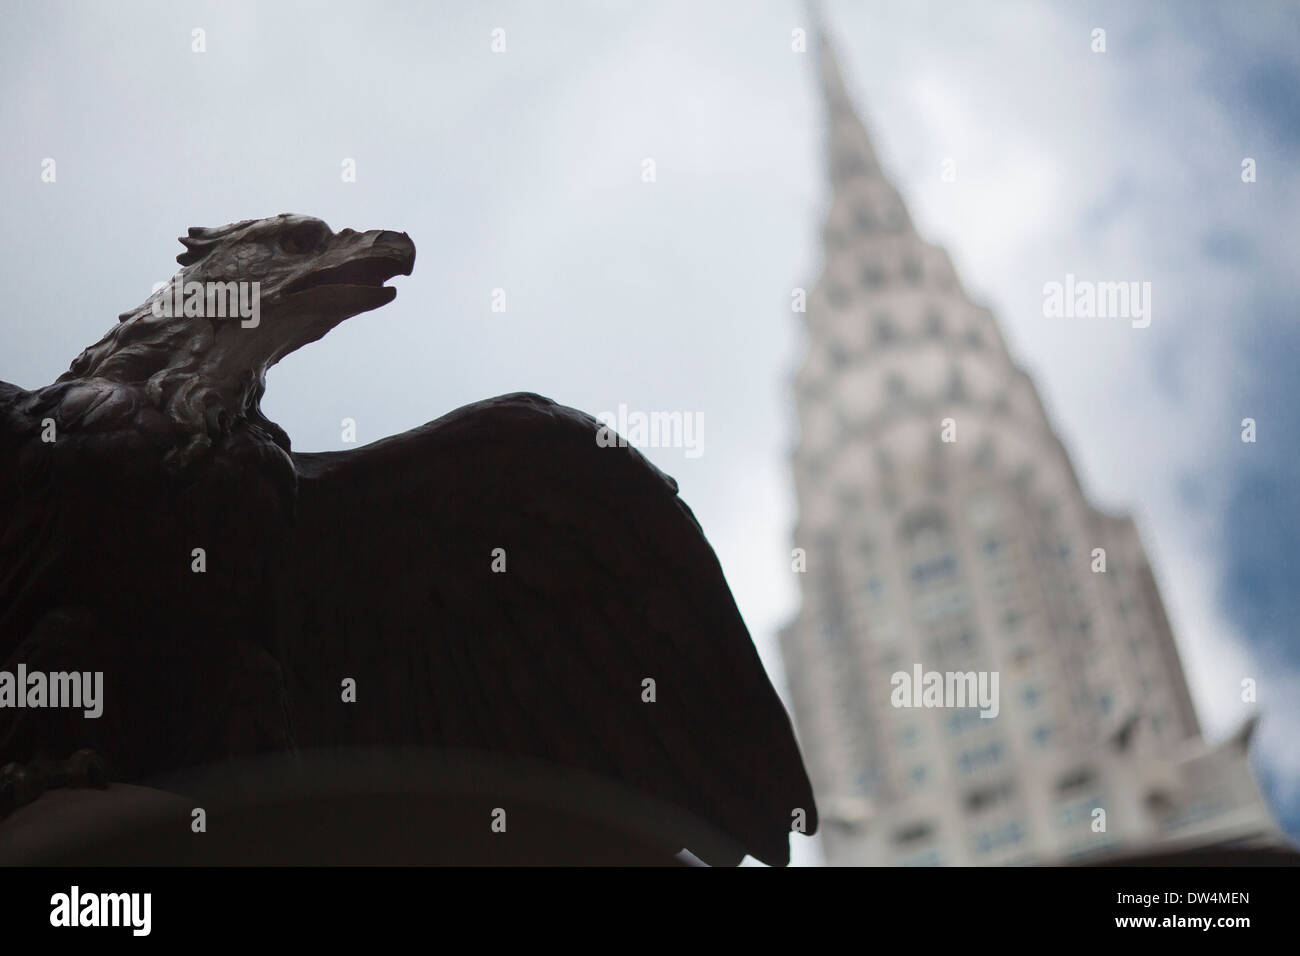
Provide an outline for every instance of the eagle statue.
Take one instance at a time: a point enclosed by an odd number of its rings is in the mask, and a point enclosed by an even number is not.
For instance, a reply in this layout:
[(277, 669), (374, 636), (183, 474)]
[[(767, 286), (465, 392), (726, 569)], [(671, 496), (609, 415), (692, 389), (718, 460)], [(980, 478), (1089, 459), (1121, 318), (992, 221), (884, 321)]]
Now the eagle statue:
[[(177, 275), (82, 353), (54, 383), (30, 391), (0, 381), (0, 663), (0, 816), (14, 813), (54, 789), (149, 782), (169, 772), (270, 755), (391, 749), (499, 755), (608, 781), (656, 800), (724, 835), (703, 858), (733, 864), (747, 854), (770, 864), (788, 863), (790, 832), (815, 833), (818, 813), (790, 720), (764, 670), (708, 540), (671, 480), (625, 442), (600, 441), (601, 422), (535, 394), (511, 394), (468, 405), (415, 429), (349, 451), (301, 453), (259, 407), (269, 367), (347, 319), (394, 300), (391, 278), (412, 273), (416, 248), (404, 232), (332, 230), (320, 219), (288, 214), (188, 231)], [(29, 694), (38, 675), (102, 674), (102, 714), (41, 705)], [(689, 835), (668, 833), (668, 849), (690, 848)]]

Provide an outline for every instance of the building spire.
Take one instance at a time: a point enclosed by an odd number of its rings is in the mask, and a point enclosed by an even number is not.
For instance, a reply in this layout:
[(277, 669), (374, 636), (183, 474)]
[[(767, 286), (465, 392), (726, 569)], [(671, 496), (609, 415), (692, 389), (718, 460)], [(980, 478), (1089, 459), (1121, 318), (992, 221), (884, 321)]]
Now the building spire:
[(862, 175), (881, 176), (879, 163), (864, 126), (849, 94), (836, 56), (827, 34), (821, 3), (817, 0), (807, 0), (808, 18), (814, 38), (822, 94), (826, 110), (828, 140), (832, 185), (837, 188), (855, 176)]
[[(799, 441), (792, 457), (799, 513), (793, 541), (808, 558), (800, 614), (780, 635), (795, 716), (818, 797), (835, 825), (822, 836), (830, 864), (1058, 862), (1108, 850), (1064, 818), (1084, 791), (1062, 794), (1062, 780), (1086, 780), (1128, 808), (1107, 840), (1132, 847), (1188, 839), (1181, 823), (1225, 779), (1248, 779), (1244, 741), (1208, 751), (1200, 740), (1176, 646), (1133, 521), (1100, 513), (1087, 501), (1028, 375), (1014, 365), (991, 312), (968, 299), (946, 253), (916, 232), (899, 192), (885, 176), (844, 83), (817, 0), (808, 0), (805, 14), (827, 110), (826, 142), (833, 189), (825, 217), (823, 268), (806, 301), (807, 350), (795, 380)], [(1004, 698), (1003, 717), (970, 725), (896, 706), (891, 698), (899, 662), (931, 661), (937, 655), (958, 673), (1014, 673), (1020, 689)], [(1251, 786), (1198, 826), (1202, 840), (1273, 839), (1277, 828)], [(1108, 574), (1088, 570), (1099, 546), (1112, 556)], [(1146, 798), (1153, 786), (1165, 793), (1158, 806)], [(1141, 712), (1141, 729), (1118, 718)], [(1164, 780), (1196, 781), (1170, 789)]]
[(839, 67), (828, 37), (821, 3), (816, 0), (808, 0), (807, 10), (817, 56), (824, 97), (830, 111), (834, 112), (837, 108), (852, 112), (852, 105), (847, 93)]

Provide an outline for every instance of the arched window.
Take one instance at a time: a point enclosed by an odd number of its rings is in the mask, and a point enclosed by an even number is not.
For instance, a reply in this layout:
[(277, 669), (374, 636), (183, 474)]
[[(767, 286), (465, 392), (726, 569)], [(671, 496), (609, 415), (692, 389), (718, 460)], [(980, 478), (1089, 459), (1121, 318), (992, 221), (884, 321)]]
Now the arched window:
[(923, 327), (925, 335), (930, 338), (938, 338), (942, 336), (943, 332), (943, 320), (941, 312), (936, 308), (931, 307), (925, 314)]
[(875, 321), (876, 341), (881, 344), (887, 344), (893, 342), (897, 337), (897, 332), (891, 317), (888, 313), (882, 312), (876, 314)]
[(886, 280), (885, 272), (877, 263), (869, 263), (863, 268), (860, 281), (863, 287), (869, 289), (874, 289), (878, 288), (884, 284)]

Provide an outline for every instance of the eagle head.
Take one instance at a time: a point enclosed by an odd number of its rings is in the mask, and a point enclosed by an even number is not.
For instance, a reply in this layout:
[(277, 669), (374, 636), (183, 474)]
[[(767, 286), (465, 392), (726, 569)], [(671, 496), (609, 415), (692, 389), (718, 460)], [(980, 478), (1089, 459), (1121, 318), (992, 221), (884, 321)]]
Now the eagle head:
[(320, 218), (283, 214), (211, 228), (193, 227), (180, 240), (186, 250), (176, 257), (182, 269), (143, 303), (119, 316), (119, 322), (99, 342), (82, 352), (59, 381), (90, 380), (143, 389), (149, 401), (164, 412), (175, 427), (188, 434), (173, 461), (190, 462), (242, 420), (266, 424), (258, 408), (267, 370), (284, 356), (323, 336), (347, 318), (393, 301), (397, 291), (384, 283), (398, 274), (411, 274), (416, 248), (406, 233), (383, 230), (333, 232)]
[[(270, 218), (243, 221), (216, 228), (193, 227), (179, 241), (187, 248), (176, 260), (185, 268), (146, 303), (153, 313), (173, 311), (178, 303), (190, 311), (213, 312), (215, 338), (228, 364), (269, 367), (285, 355), (320, 337), (349, 317), (383, 306), (394, 299), (397, 291), (384, 283), (398, 274), (411, 275), (416, 249), (407, 234), (384, 230), (333, 232), (323, 220), (301, 215), (283, 214)], [(129, 320), (135, 313), (130, 311), (119, 318)], [(230, 307), (237, 297), (240, 309)], [(221, 319), (238, 319), (217, 324)]]

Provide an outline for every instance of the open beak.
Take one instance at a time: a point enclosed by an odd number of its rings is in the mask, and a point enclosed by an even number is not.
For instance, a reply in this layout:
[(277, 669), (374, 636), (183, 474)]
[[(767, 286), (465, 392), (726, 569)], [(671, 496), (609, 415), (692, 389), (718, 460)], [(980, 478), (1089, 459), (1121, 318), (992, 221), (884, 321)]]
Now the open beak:
[(415, 258), (415, 246), (407, 234), (385, 230), (373, 230), (361, 233), (345, 228), (331, 240), (330, 247), (312, 270), (288, 283), (283, 290), (284, 295), (311, 299), (322, 298), (334, 299), (349, 308), (360, 306), (356, 311), (367, 311), (392, 301), (396, 296), (396, 290), (384, 284), (395, 275), (411, 275)]

